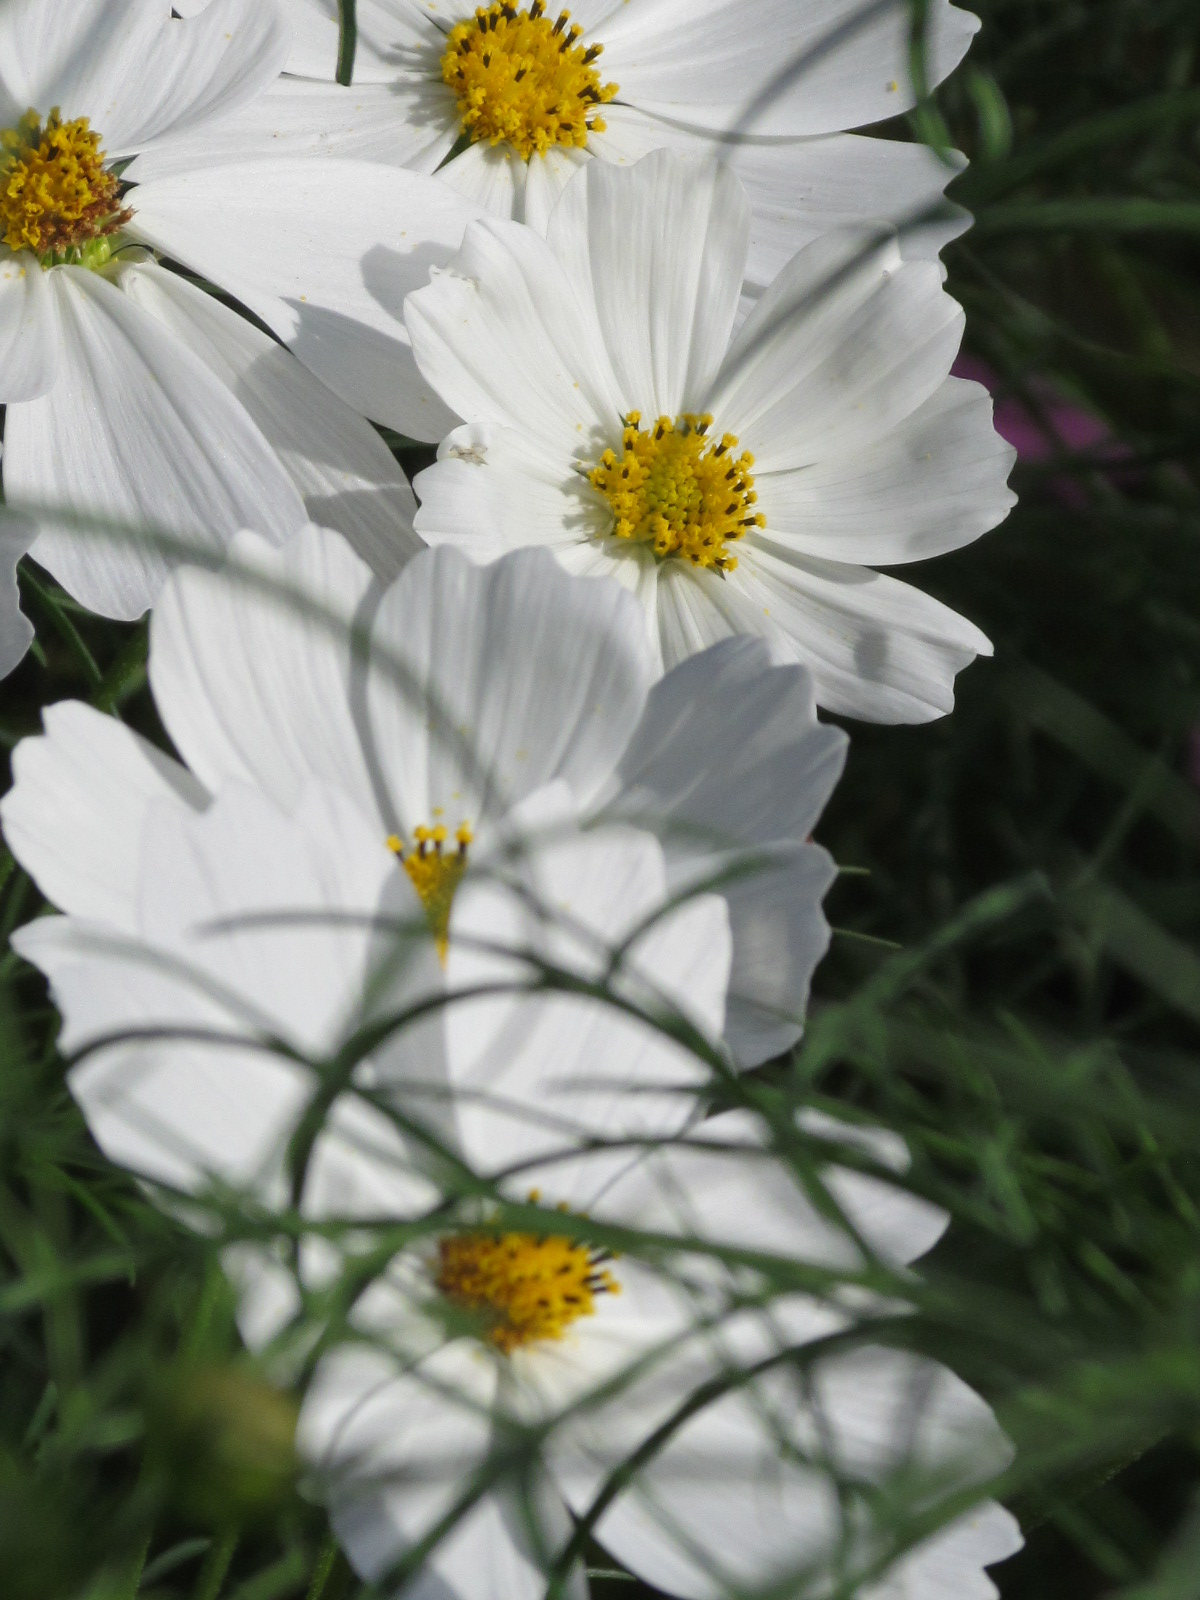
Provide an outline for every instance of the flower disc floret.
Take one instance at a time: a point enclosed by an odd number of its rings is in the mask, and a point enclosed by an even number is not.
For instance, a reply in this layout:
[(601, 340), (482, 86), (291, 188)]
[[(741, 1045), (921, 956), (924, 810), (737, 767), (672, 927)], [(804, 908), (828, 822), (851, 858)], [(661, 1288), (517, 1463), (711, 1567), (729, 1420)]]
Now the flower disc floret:
[(481, 1319), (484, 1339), (504, 1353), (545, 1340), (561, 1340), (567, 1328), (581, 1318), (594, 1314), (596, 1295), (620, 1293), (620, 1285), (604, 1264), (612, 1255), (562, 1235), (494, 1234), (481, 1231), (453, 1235), (439, 1241), (436, 1284), (449, 1302)]
[(526, 10), (502, 2), (480, 10), (451, 30), (442, 60), (442, 77), (456, 96), (463, 131), (472, 141), (509, 142), (525, 160), (558, 145), (585, 148), (590, 131), (603, 132), (607, 126), (596, 110), (619, 92), (617, 84), (603, 84), (594, 66), (603, 46), (578, 44), (582, 30), (564, 9), (552, 23), (541, 0), (535, 0)]
[(74, 261), (90, 266), (98, 253), (106, 257), (108, 251), (95, 248), (131, 220), (132, 210), (121, 205), (119, 179), (106, 168), (101, 139), (84, 117), (64, 122), (57, 107), (52, 110), (43, 125), (37, 113), (30, 109), (15, 128), (0, 131), (0, 226), (4, 242), (12, 251), (31, 250), (45, 266)]
[(696, 566), (726, 572), (736, 569), (737, 559), (727, 548), (752, 528), (765, 526), (765, 517), (750, 510), (757, 500), (752, 474), (753, 454), (739, 451), (739, 439), (726, 432), (718, 442), (707, 437), (714, 420), (711, 415), (684, 414), (674, 420), (662, 415), (650, 431), (641, 429), (641, 413), (634, 411), (625, 419), (621, 455), (609, 448), (587, 477), (608, 503), (614, 515), (613, 534), (618, 538), (652, 544), (657, 558), (682, 557)]
[(387, 845), (399, 858), (422, 903), (443, 964), (448, 954), (450, 913), (455, 892), (468, 864), (468, 850), (474, 836), (470, 827), (464, 823), (455, 832), (456, 851), (445, 850), (449, 835), (445, 825), (414, 828), (415, 848), (406, 848), (404, 841), (397, 835), (389, 836)]

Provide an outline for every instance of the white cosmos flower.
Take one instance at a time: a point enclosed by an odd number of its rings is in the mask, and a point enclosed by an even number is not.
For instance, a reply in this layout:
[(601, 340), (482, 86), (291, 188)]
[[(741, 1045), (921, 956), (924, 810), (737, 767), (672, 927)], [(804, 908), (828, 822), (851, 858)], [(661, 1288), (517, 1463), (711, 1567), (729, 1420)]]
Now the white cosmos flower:
[(421, 369), (466, 424), (444, 440), (437, 463), (418, 478), (418, 529), (429, 542), (453, 542), (479, 560), (519, 545), (543, 545), (573, 572), (616, 576), (640, 595), (664, 667), (731, 634), (760, 635), (776, 659), (802, 661), (814, 676), (818, 703), (832, 710), (888, 722), (928, 720), (952, 708), (954, 673), (991, 645), (977, 628), (934, 599), (869, 567), (904, 563), (962, 546), (1002, 520), (1014, 500), (1005, 483), (1015, 453), (994, 430), (987, 391), (949, 375), (964, 321), (931, 262), (902, 262), (894, 242), (848, 233), (827, 236), (801, 250), (735, 331), (748, 221), (745, 195), (729, 170), (658, 151), (627, 171), (593, 162), (563, 191), (545, 239), (521, 225), (490, 220), (471, 226), (458, 257), (406, 303), (406, 318)]
[[(966, 213), (941, 201), (943, 188), (956, 169), (923, 146), (855, 136), (844, 131), (904, 113), (915, 103), (909, 53), (913, 11), (908, 0), (577, 0), (514, 0), (506, 9), (477, 0), (360, 0), (353, 87), (332, 84), (337, 54), (337, 0), (282, 0), (294, 34), (285, 76), (226, 128), (197, 134), (194, 147), (210, 159), (227, 158), (249, 143), (283, 150), (334, 153), (433, 171), (495, 213), (542, 228), (562, 186), (592, 156), (622, 166), (661, 146), (729, 160), (748, 189), (754, 214), (747, 287), (761, 290), (798, 248), (831, 225), (884, 217), (903, 227), (906, 254), (932, 256), (967, 223)], [(959, 64), (979, 19), (941, 0), (927, 6), (926, 79), (935, 85)], [(165, 152), (154, 168), (169, 171)]]
[[(500, 1188), (514, 1202), (534, 1199), (545, 1209), (501, 1225), (463, 1207), (423, 1246), (402, 1253), (358, 1302), (353, 1319), (360, 1336), (324, 1359), (305, 1398), (298, 1438), (331, 1505), (334, 1527), (358, 1572), (377, 1583), (437, 1531), (441, 1536), (405, 1593), (446, 1600), (538, 1600), (557, 1561), (568, 1575), (567, 1593), (587, 1595), (581, 1561), (570, 1562), (574, 1515), (624, 1567), (665, 1593), (706, 1600), (777, 1585), (789, 1595), (826, 1595), (832, 1574), (866, 1573), (888, 1555), (870, 1514), (869, 1493), (904, 1471), (929, 1474), (918, 1501), (925, 1512), (944, 1494), (984, 1483), (1009, 1455), (986, 1405), (941, 1365), (872, 1344), (818, 1348), (855, 1321), (839, 1294), (763, 1293), (767, 1279), (696, 1250), (641, 1251), (624, 1236), (615, 1260), (595, 1233), (618, 1227), (845, 1274), (865, 1266), (861, 1250), (764, 1147), (752, 1117), (730, 1112), (620, 1167), (586, 1153), (531, 1167), (527, 1142), (454, 1078), (457, 1141), (471, 1170), (508, 1173)], [(1021, 1545), (1015, 1521), (996, 1504), (985, 1501), (852, 1591), (866, 1600), (990, 1599), (996, 1592), (984, 1569)], [(824, 1188), (876, 1260), (897, 1269), (925, 1252), (943, 1229), (944, 1216), (878, 1176), (825, 1166)], [(882, 1169), (904, 1166), (904, 1146), (884, 1135), (813, 1117), (808, 1131), (863, 1151)], [(542, 1085), (516, 1071), (504, 1080), (508, 1095), (534, 1105)]]
[[(200, 792), (214, 794), (241, 783), (290, 815), (311, 781), (332, 786), (357, 810), (381, 851), (392, 838), (442, 940), (467, 856), (481, 868), (504, 862), (514, 837), (552, 840), (594, 820), (653, 832), (661, 841), (673, 896), (710, 884), (728, 907), (734, 945), (726, 1037), (739, 1061), (748, 1065), (784, 1048), (798, 1036), (810, 977), (829, 940), (820, 902), (833, 876), (832, 862), (809, 838), (842, 767), (846, 736), (816, 721), (808, 676), (796, 666), (773, 667), (757, 641), (730, 641), (659, 680), (638, 605), (620, 586), (573, 579), (543, 552), (524, 551), (482, 568), (450, 550), (421, 552), (386, 590), (337, 535), (310, 527), (274, 553), (257, 536), (241, 535), (233, 548), (271, 588), (250, 587), (222, 574), (188, 570), (172, 577), (152, 617), (150, 677), (160, 717)], [(90, 916), (89, 888), (116, 858), (130, 859), (142, 827), (141, 812), (149, 759), (126, 729), (79, 711), (93, 730), (80, 750), (77, 726), (53, 711), (44, 739), (25, 742), (15, 755), (17, 782), (1, 806), (8, 841), (54, 904)], [(118, 797), (85, 829), (78, 814), (93, 791)], [(340, 619), (338, 630), (296, 607), (294, 592)], [(348, 626), (355, 621), (368, 632), (365, 659), (357, 659)], [(180, 805), (189, 786), (162, 781), (160, 799)], [(484, 957), (463, 949), (455, 959), (475, 969)]]
[[(406, 282), (424, 282), (430, 264), (450, 254), (475, 208), (433, 179), (358, 163), (266, 159), (213, 171), (194, 165), (159, 183), (139, 183), (139, 152), (168, 152), (204, 129), (219, 127), (273, 82), (289, 51), (289, 30), (271, 0), (216, 0), (194, 19), (173, 18), (169, 0), (9, 0), (0, 11), (0, 399), (7, 406), (3, 485), (8, 502), (57, 507), (153, 527), (218, 550), (239, 526), (252, 525), (279, 541), (314, 515), (341, 529), (387, 573), (414, 547), (408, 486), (381, 440), (353, 409), (366, 372), (383, 422), (438, 438), (447, 416), (417, 375), (395, 315)], [(81, 601), (111, 616), (136, 617), (152, 602), (170, 563), (150, 546), (84, 536), (72, 520), (45, 515), (32, 553)], [(164, 253), (241, 300), (338, 393), (334, 395), (249, 322), (151, 259), (147, 250)], [(380, 273), (396, 296), (388, 312), (380, 305)]]

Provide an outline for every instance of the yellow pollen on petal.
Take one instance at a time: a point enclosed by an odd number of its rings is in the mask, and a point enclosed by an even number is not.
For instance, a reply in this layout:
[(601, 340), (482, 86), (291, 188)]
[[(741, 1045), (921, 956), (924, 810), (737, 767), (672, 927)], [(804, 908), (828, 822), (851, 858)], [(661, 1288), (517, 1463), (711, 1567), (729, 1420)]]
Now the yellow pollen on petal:
[(456, 97), (462, 130), (473, 142), (510, 143), (525, 161), (558, 145), (586, 148), (589, 133), (606, 131), (597, 109), (614, 98), (619, 86), (602, 83), (594, 64), (603, 46), (578, 44), (582, 30), (564, 9), (553, 22), (546, 12), (543, 0), (534, 0), (526, 9), (499, 1), (452, 28), (442, 60), (442, 78)]
[(32, 250), (46, 267), (66, 261), (92, 265), (91, 256), (108, 254), (95, 248), (131, 219), (133, 212), (121, 204), (119, 179), (106, 168), (100, 136), (91, 130), (87, 117), (64, 122), (55, 107), (43, 123), (31, 109), (15, 128), (0, 131), (0, 236), (11, 251)]
[(413, 830), (414, 847), (407, 847), (403, 839), (395, 835), (388, 837), (387, 844), (400, 860), (422, 903), (443, 964), (447, 959), (449, 944), (449, 921), (454, 894), (468, 865), (468, 850), (474, 836), (470, 827), (464, 822), (456, 831), (454, 838), (457, 849), (445, 850), (449, 835), (445, 826), (417, 827)]
[(455, 1234), (439, 1241), (436, 1280), (438, 1289), (452, 1304), (480, 1318), (483, 1338), (504, 1353), (544, 1340), (562, 1340), (566, 1329), (580, 1318), (594, 1314), (597, 1295), (620, 1293), (620, 1285), (605, 1265), (613, 1255), (560, 1235), (477, 1232)]
[(651, 430), (642, 429), (640, 412), (631, 412), (625, 420), (621, 453), (607, 449), (587, 479), (612, 508), (614, 537), (652, 545), (657, 558), (681, 557), (696, 566), (728, 573), (738, 566), (728, 547), (752, 529), (765, 527), (765, 516), (752, 510), (757, 498), (751, 473), (755, 457), (739, 450), (739, 439), (727, 432), (719, 440), (708, 436), (714, 420), (710, 415), (684, 414), (676, 418), (660, 417)]

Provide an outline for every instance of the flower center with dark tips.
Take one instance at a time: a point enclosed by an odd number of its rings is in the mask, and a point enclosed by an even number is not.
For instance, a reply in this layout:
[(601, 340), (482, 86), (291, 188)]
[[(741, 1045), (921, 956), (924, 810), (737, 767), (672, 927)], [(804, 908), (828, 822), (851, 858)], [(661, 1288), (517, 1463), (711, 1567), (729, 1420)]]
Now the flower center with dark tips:
[(590, 132), (604, 132), (606, 125), (597, 111), (617, 94), (618, 85), (602, 83), (594, 64), (603, 47), (577, 43), (582, 31), (565, 10), (552, 22), (542, 0), (536, 0), (525, 10), (501, 1), (452, 28), (442, 59), (442, 78), (456, 96), (462, 130), (473, 142), (508, 143), (526, 160), (557, 145), (585, 148)]

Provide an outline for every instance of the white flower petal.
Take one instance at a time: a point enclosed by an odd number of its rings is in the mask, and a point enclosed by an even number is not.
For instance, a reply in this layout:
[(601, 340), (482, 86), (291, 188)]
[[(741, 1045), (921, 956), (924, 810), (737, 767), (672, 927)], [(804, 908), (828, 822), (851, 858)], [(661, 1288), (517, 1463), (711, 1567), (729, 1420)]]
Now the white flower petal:
[(17, 566), (36, 536), (36, 526), (30, 521), (0, 509), (0, 680), (16, 668), (23, 658), (34, 636), (33, 626), (20, 609), (20, 596), (16, 573)]
[(944, 187), (962, 166), (961, 157), (944, 158), (925, 145), (839, 133), (823, 137), (730, 143), (703, 129), (654, 117), (635, 107), (615, 103), (605, 107), (606, 132), (592, 136), (588, 146), (598, 158), (628, 166), (653, 149), (665, 147), (692, 155), (719, 159), (733, 168), (751, 203), (751, 237), (745, 280), (758, 292), (770, 284), (797, 252), (825, 231), (875, 220), (895, 226), (904, 259), (932, 259), (970, 224), (969, 213), (943, 199)]
[(379, 781), (394, 808), (389, 823), (410, 836), (413, 827), (443, 820), (452, 832), (464, 820), (477, 832), (550, 780), (566, 781), (579, 804), (586, 803), (611, 771), (654, 677), (639, 609), (618, 586), (576, 583), (545, 552), (519, 551), (490, 566), (475, 566), (454, 550), (436, 550), (417, 556), (383, 598), (372, 626), (373, 657), (367, 687), (367, 707)]
[(136, 263), (120, 271), (119, 285), (133, 300), (180, 337), (233, 392), (278, 455), (302, 497), (310, 520), (342, 533), (379, 576), (392, 577), (421, 545), (411, 529), (416, 502), (407, 481), (374, 427), (347, 406), (285, 350), (214, 297), (152, 263)]
[[(754, 1114), (733, 1110), (703, 1121), (677, 1142), (665, 1144), (633, 1163), (590, 1207), (596, 1219), (736, 1250), (756, 1251), (811, 1265), (852, 1270), (863, 1263), (863, 1253), (845, 1225), (821, 1209), (825, 1196), (809, 1196), (784, 1160), (766, 1143), (766, 1130)], [(946, 1214), (888, 1181), (823, 1162), (819, 1174), (822, 1186), (842, 1209), (844, 1220), (880, 1258), (896, 1266), (907, 1264), (929, 1249), (946, 1225)], [(884, 1130), (863, 1129), (825, 1117), (816, 1131), (829, 1140), (870, 1148), (870, 1137)]]
[(0, 402), (11, 403), (31, 399), (52, 389), (57, 376), (60, 333), (56, 299), (48, 287), (47, 276), (31, 253), (12, 254), (0, 245)]
[[(390, 82), (396, 77), (398, 63), (408, 60), (411, 53), (436, 48), (441, 34), (433, 15), (425, 16), (422, 8), (403, 0), (357, 0), (357, 37), (353, 81), (354, 86)], [(277, 0), (292, 30), (292, 48), (286, 66), (287, 73), (332, 82), (335, 76), (338, 50), (338, 0)]]
[[(323, 1360), (308, 1390), (298, 1432), (301, 1449), (326, 1480), (334, 1529), (354, 1568), (366, 1579), (380, 1582), (406, 1553), (457, 1508), (462, 1513), (404, 1589), (418, 1600), (537, 1600), (545, 1591), (548, 1572), (573, 1530), (560, 1496), (539, 1473), (533, 1483), (504, 1478), (471, 1500), (472, 1483), (502, 1440), (493, 1434), (488, 1412), (495, 1401), (495, 1365), (468, 1339), (442, 1347), (410, 1370), (399, 1372), (380, 1351), (345, 1346)], [(586, 1578), (577, 1567), (566, 1585), (567, 1600), (586, 1600)]]
[(420, 78), (398, 77), (387, 83), (359, 84), (352, 88), (283, 76), (249, 104), (184, 135), (157, 143), (133, 162), (125, 174), (132, 182), (140, 183), (218, 164), (243, 162), (251, 156), (290, 157), (313, 154), (358, 159), (432, 172), (453, 146), (456, 134), (453, 100), (443, 85)]
[[(925, 1255), (943, 1235), (949, 1222), (948, 1214), (936, 1205), (879, 1177), (836, 1165), (823, 1170), (822, 1178), (833, 1199), (880, 1258), (895, 1265), (907, 1265)], [(796, 1119), (807, 1133), (862, 1151), (880, 1165), (902, 1174), (910, 1164), (910, 1155), (902, 1140), (888, 1130), (847, 1123), (823, 1113), (807, 1110)]]
[[(9, 503), (67, 508), (186, 537), (199, 555), (219, 550), (236, 527), (249, 524), (278, 539), (305, 522), (304, 506), (273, 450), (239, 402), (184, 345), (97, 273), (62, 267), (48, 274), (58, 305), (62, 333), (58, 382), (49, 394), (8, 408), (4, 458), (4, 489)], [(55, 519), (52, 510), (38, 515), (40, 532), (32, 553), (77, 599), (102, 614), (126, 619), (138, 616), (152, 604), (175, 559), (146, 539), (118, 538)]]
[(651, 650), (659, 674), (664, 670), (657, 623), (657, 592), (661, 566), (648, 546), (628, 543), (611, 538), (581, 538), (579, 542), (556, 545), (553, 553), (565, 570), (579, 576), (612, 578), (636, 596), (641, 605), (646, 622)]
[[(408, 1600), (542, 1600), (557, 1556), (570, 1540), (575, 1528), (558, 1493), (547, 1484), (534, 1509), (525, 1486), (506, 1485), (487, 1493), (434, 1550), (418, 1576), (403, 1591)], [(587, 1600), (588, 1582), (582, 1563), (577, 1563), (561, 1591), (568, 1600)]]
[[(703, 572), (680, 560), (670, 560), (661, 564), (657, 573), (655, 626), (665, 671), (675, 667), (692, 655), (721, 642), (738, 633), (758, 633), (771, 637), (771, 630), (759, 621), (742, 599), (734, 583), (713, 572)], [(788, 660), (790, 656), (777, 654), (777, 659)]]
[(203, 809), (209, 796), (189, 771), (114, 718), (78, 702), (60, 702), (43, 712), (45, 735), (21, 740), (13, 755), (14, 784), (0, 803), (0, 814), (9, 846), (52, 904), (74, 916), (104, 922), (131, 933), (135, 931), (141, 836), (151, 807), (174, 804), (186, 811)]
[(744, 191), (728, 169), (710, 162), (702, 164), (660, 149), (626, 172), (605, 162), (590, 162), (566, 189), (550, 220), (547, 238), (577, 293), (594, 303), (626, 409), (638, 409), (648, 418), (700, 410), (728, 346), (743, 280), (750, 225), (749, 208)]
[[(873, 1553), (868, 1516), (843, 1515), (825, 1458), (828, 1451), (845, 1477), (875, 1483), (902, 1469), (953, 1472), (956, 1487), (987, 1479), (1011, 1454), (986, 1405), (945, 1368), (902, 1352), (867, 1348), (816, 1363), (811, 1401), (785, 1370), (756, 1381), (751, 1387), (730, 1392), (692, 1417), (641, 1468), (633, 1484), (600, 1519), (596, 1531), (601, 1542), (635, 1573), (666, 1591), (700, 1600), (788, 1579), (834, 1558), (843, 1539), (861, 1559)], [(967, 1586), (953, 1592), (985, 1596), (980, 1568), (1013, 1550), (1012, 1523), (985, 1513), (982, 1536), (959, 1545), (956, 1562)], [(879, 1586), (888, 1600), (925, 1591)], [(577, 1514), (586, 1510), (586, 1500), (576, 1492), (570, 1496)], [(782, 1453), (783, 1440), (790, 1440), (802, 1459)]]
[(453, 906), (447, 980), (452, 993), (498, 983), (514, 992), (456, 1002), (447, 1013), (448, 1056), (464, 1150), (477, 1170), (497, 1170), (562, 1154), (582, 1139), (602, 1138), (618, 1142), (609, 1158), (617, 1169), (628, 1162), (620, 1141), (674, 1132), (684, 1123), (710, 1073), (703, 1060), (659, 1030), (610, 1002), (581, 996), (520, 993), (545, 959), (587, 977), (602, 978), (612, 953), (648, 918), (655, 920), (636, 938), (612, 981), (615, 991), (656, 1012), (678, 1010), (711, 1039), (721, 1028), (729, 958), (729, 935), (723, 904), (713, 896), (696, 897), (664, 916), (667, 888), (662, 854), (652, 837), (621, 828), (571, 834), (561, 824), (527, 856), (522, 868), (546, 914), (539, 917), (520, 896), (483, 877), (465, 879)]
[[(20, 931), (13, 943), (48, 974), (64, 1019), (63, 1047), (69, 1052), (130, 1028), (143, 1035), (93, 1051), (72, 1072), (71, 1085), (107, 1155), (143, 1175), (195, 1190), (210, 1177), (252, 1188), (270, 1204), (282, 1200), (286, 1143), (317, 1082), (303, 1067), (248, 1042), (274, 1033), (303, 1051), (324, 1053), (362, 1016), (372, 943), (368, 918), (409, 888), (384, 846), (344, 800), (312, 791), (294, 817), (287, 817), (251, 790), (229, 789), (201, 815), (174, 803), (150, 807), (141, 841), (136, 937), (108, 925), (67, 919), (38, 920)], [(408, 1163), (387, 1119), (363, 1107), (355, 1114), (337, 1113), (324, 1137), (344, 1151), (326, 1150), (317, 1204), (332, 1210), (367, 1182), (398, 1208), (407, 1200)], [(145, 1037), (144, 1029), (212, 1028), (247, 1045)]]
[(618, 428), (624, 405), (594, 313), (579, 296), (545, 240), (523, 226), (492, 219), (468, 228), (462, 251), (428, 286), (408, 295), (404, 315), (421, 372), (449, 407), (470, 423), (513, 428), (539, 437), (565, 468), (578, 456), (586, 456)]
[(789, 1049), (801, 1035), (813, 973), (829, 947), (830, 930), (820, 904), (836, 877), (836, 867), (826, 851), (815, 845), (802, 845), (776, 853), (756, 867), (750, 867), (721, 890), (729, 911), (734, 953), (730, 978), (725, 1037), (738, 1064), (749, 1068)]
[[(667, 1593), (695, 1600), (716, 1600), (733, 1592), (764, 1588), (831, 1547), (838, 1523), (836, 1488), (825, 1471), (784, 1464), (766, 1414), (744, 1391), (736, 1390), (694, 1415), (639, 1471), (633, 1484), (622, 1492), (595, 1524), (595, 1535), (607, 1551), (642, 1580)], [(581, 1482), (569, 1484), (569, 1500), (577, 1516), (586, 1515), (591, 1497)]]
[(523, 158), (508, 144), (493, 145), (475, 141), (440, 168), (439, 176), (456, 190), (484, 210), (502, 218), (521, 221), (524, 215), (527, 167)]
[(843, 233), (824, 237), (801, 251), (761, 298), (733, 343), (705, 406), (756, 455), (756, 474), (807, 466), (831, 452), (850, 454), (882, 436), (918, 408), (944, 382), (959, 347), (964, 319), (961, 307), (942, 290), (940, 270), (931, 262), (901, 262), (895, 242), (871, 243), (866, 236)]
[(944, 199), (944, 189), (966, 163), (953, 152), (946, 158), (923, 144), (845, 134), (813, 139), (738, 144), (722, 152), (745, 187), (754, 214), (747, 282), (764, 289), (775, 279), (795, 253), (823, 233), (875, 219), (894, 227), (904, 260), (935, 260), (945, 245), (965, 231), (971, 220), (969, 212)]
[(707, 583), (705, 593), (729, 620), (731, 631), (762, 631), (776, 644), (784, 643), (812, 672), (819, 704), (832, 711), (887, 723), (928, 721), (953, 709), (953, 676), (978, 655), (991, 655), (991, 643), (976, 627), (948, 607), (911, 586), (865, 568), (793, 556), (783, 548), (757, 542), (743, 553), (735, 576), (721, 591)]
[(31, 106), (44, 116), (57, 105), (65, 118), (88, 117), (111, 158), (131, 154), (149, 141), (174, 135), (243, 105), (260, 92), (282, 68), (288, 48), (287, 30), (270, 0), (213, 0), (197, 17), (172, 19), (168, 5), (138, 0), (56, 0), (52, 8), (37, 0), (9, 0), (0, 16), (0, 69), (9, 92), (22, 111)]
[(413, 438), (438, 439), (454, 424), (451, 415), (417, 373), (401, 316), (405, 294), (426, 282), (431, 267), (444, 264), (460, 245), (466, 224), (479, 210), (437, 178), (370, 163), (313, 156), (305, 158), (269, 158), (182, 173), (139, 186), (134, 195), (135, 217), (129, 232), (227, 289), (262, 320), (349, 405)]
[[(603, 72), (620, 84), (622, 100), (663, 116), (717, 130), (777, 136), (813, 135), (839, 131), (899, 115), (915, 104), (909, 64), (912, 12), (907, 0), (893, 0), (867, 9), (860, 0), (756, 0), (749, 6), (736, 0), (640, 0), (616, 15), (598, 33), (604, 44)], [(937, 84), (958, 64), (979, 25), (977, 18), (941, 0), (930, 0), (927, 28), (929, 84)]]
[(234, 540), (231, 555), (261, 579), (254, 585), (231, 572), (180, 571), (164, 591), (152, 619), (150, 678), (159, 712), (177, 749), (200, 779), (213, 789), (232, 779), (252, 783), (284, 807), (292, 807), (308, 778), (320, 778), (354, 797), (365, 815), (374, 817), (381, 846), (388, 832), (377, 812), (374, 789), (352, 712), (351, 628), (372, 587), (371, 572), (338, 536), (310, 526), (277, 552), (252, 534)]
[(644, 711), (620, 760), (611, 792), (600, 802), (616, 815), (667, 835), (667, 846), (684, 856), (804, 840), (812, 831), (840, 776), (848, 743), (844, 732), (816, 721), (811, 679), (800, 667), (772, 666), (767, 650), (756, 640), (730, 640), (677, 666), (650, 691)]
[(607, 532), (612, 514), (578, 473), (552, 457), (538, 437), (507, 428), (471, 424), (452, 432), (439, 448), (438, 460), (413, 481), (422, 503), (414, 521), (418, 533), (431, 544), (451, 543), (478, 562), (526, 545), (567, 546)]
[(581, 168), (589, 164), (592, 154), (591, 150), (559, 145), (529, 159), (526, 165), (526, 179), (522, 214), (517, 218), (544, 235), (548, 232), (550, 218), (561, 195)]
[[(87, 1056), (72, 1074), (71, 1087), (93, 1134), (109, 1158), (145, 1178), (192, 1190), (214, 1177), (237, 1183), (254, 1183), (278, 1167), (278, 1152), (298, 1119), (306, 1097), (302, 1071), (277, 1055), (231, 1044), (216, 1048), (185, 1042), (176, 1034), (163, 1049), (129, 1039)], [(202, 983), (178, 979), (155, 949), (106, 925), (63, 917), (39, 919), (16, 932), (12, 945), (49, 978), (53, 997), (65, 1020), (60, 1045), (68, 1052), (113, 1036), (165, 1028), (238, 1035), (238, 1026), (221, 1007), (205, 997)]]
[(440, 1347), (405, 1371), (381, 1349), (347, 1343), (323, 1358), (307, 1391), (296, 1436), (299, 1449), (324, 1486), (338, 1535), (357, 1570), (370, 1579), (382, 1576), (414, 1544), (432, 1530), (466, 1493), (474, 1473), (484, 1464), (493, 1439), (488, 1411), (495, 1401), (495, 1365), (480, 1357), (470, 1340), (458, 1340)]
[(881, 1582), (866, 1586), (861, 1592), (862, 1600), (996, 1600), (997, 1586), (983, 1569), (1014, 1555), (1024, 1544), (1019, 1525), (1013, 1515), (995, 1502), (985, 1502), (942, 1529), (900, 1561)]
[(847, 741), (839, 730), (816, 723), (809, 675), (797, 667), (772, 667), (766, 645), (743, 638), (724, 642), (680, 664), (655, 685), (602, 805), (606, 811), (654, 830), (663, 841), (673, 888), (710, 881), (723, 870), (731, 876), (717, 888), (729, 905), (734, 947), (726, 1037), (739, 1063), (750, 1066), (784, 1049), (798, 1037), (812, 971), (828, 946), (829, 931), (819, 905), (835, 871), (825, 852), (805, 843), (840, 775)]
[(1007, 1467), (1014, 1453), (986, 1402), (946, 1367), (906, 1350), (865, 1347), (835, 1355), (821, 1362), (815, 1372), (815, 1394), (829, 1424), (832, 1459), (843, 1473), (875, 1484), (906, 1464), (934, 1470), (956, 1465), (957, 1488), (984, 1481)]
[(1017, 454), (994, 428), (991, 397), (980, 385), (950, 377), (914, 412), (888, 433), (853, 453), (830, 455), (796, 471), (755, 474), (760, 510), (767, 518), (768, 536), (803, 554), (834, 560), (889, 565), (935, 556), (968, 543), (1001, 522), (1016, 501), (1005, 482)]

